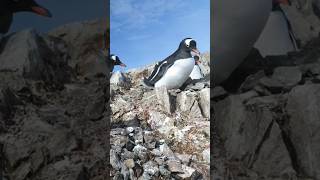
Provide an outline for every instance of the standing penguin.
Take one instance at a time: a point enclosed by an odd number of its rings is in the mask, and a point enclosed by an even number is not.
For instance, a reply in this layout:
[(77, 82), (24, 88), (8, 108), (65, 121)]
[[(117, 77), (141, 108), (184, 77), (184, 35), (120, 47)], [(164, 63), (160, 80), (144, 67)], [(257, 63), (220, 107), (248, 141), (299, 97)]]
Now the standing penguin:
[(289, 2), (286, 0), (273, 0), (273, 8), (266, 25), (264, 29), (259, 38), (255, 44), (255, 46), (259, 51), (263, 58), (269, 55), (285, 55), (289, 52), (297, 51), (298, 49), (297, 43), (294, 35), (291, 29), (290, 24), (286, 16), (281, 9), (280, 4), (284, 4), (289, 5)]
[(193, 53), (199, 56), (200, 54), (197, 48), (195, 39), (190, 38), (184, 38), (180, 43), (179, 47), (175, 52), (165, 59), (157, 63), (153, 71), (149, 77), (143, 79), (143, 85), (149, 87), (157, 87), (164, 86), (168, 89), (175, 89), (181, 87), (188, 78), (193, 69), (195, 64), (195, 61), (191, 54)]
[(204, 76), (201, 69), (199, 65), (201, 63), (199, 59), (201, 58), (197, 55), (195, 57), (194, 55), (195, 63), (195, 64), (192, 71), (190, 75), (190, 77), (192, 80), (201, 79), (204, 77)]
[(2, 36), (9, 31), (13, 18), (13, 14), (19, 12), (32, 12), (42, 16), (51, 17), (52, 17), (50, 11), (43, 7), (42, 7), (33, 0), (1, 0), (0, 3), (0, 37)]
[(115, 65), (118, 65), (122, 67), (126, 67), (127, 66), (123, 63), (121, 61), (119, 57), (113, 54), (112, 53), (109, 57), (109, 60), (107, 60), (107, 64), (110, 69), (110, 72), (112, 72), (114, 68)]

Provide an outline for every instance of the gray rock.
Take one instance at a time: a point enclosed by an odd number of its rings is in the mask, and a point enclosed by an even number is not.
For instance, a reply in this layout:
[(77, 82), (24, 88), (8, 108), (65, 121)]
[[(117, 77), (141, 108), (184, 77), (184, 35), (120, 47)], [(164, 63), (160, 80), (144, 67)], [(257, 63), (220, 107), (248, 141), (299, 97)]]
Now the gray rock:
[(163, 107), (165, 112), (166, 112), (170, 114), (172, 113), (174, 107), (172, 106), (171, 101), (170, 94), (168, 92), (167, 88), (164, 86), (162, 87), (155, 88), (155, 92), (157, 96), (157, 98), (160, 103)]
[(182, 179), (190, 179), (193, 175), (194, 173), (195, 175), (196, 171), (194, 168), (189, 167), (185, 165), (182, 165), (182, 166), (184, 173), (183, 173), (176, 175)]
[(205, 162), (208, 162), (206, 163), (210, 164), (210, 148), (205, 149), (202, 153), (202, 156)]
[(288, 102), (286, 108), (287, 111), (290, 116), (288, 120), (288, 126), (290, 129), (290, 134), (288, 134), (293, 147), (296, 153), (297, 162), (299, 163), (300, 170), (304, 172), (309, 176), (315, 179), (320, 179), (320, 168), (319, 162), (320, 156), (318, 152), (320, 148), (318, 143), (316, 143), (320, 136), (317, 129), (318, 129), (320, 125), (319, 120), (319, 103), (320, 97), (319, 95), (320, 85), (304, 85), (293, 88), (288, 97)]
[(29, 174), (30, 172), (31, 174), (31, 164), (27, 162), (28, 163), (24, 163), (17, 168), (13, 173), (12, 175), (12, 179), (18, 180), (22, 180), (26, 179)]
[(103, 40), (103, 33), (105, 30), (105, 22), (102, 20), (94, 20), (78, 23), (73, 23), (61, 26), (52, 30), (48, 33), (49, 35), (57, 38), (61, 38), (67, 44), (69, 55), (70, 53), (71, 58), (69, 62), (70, 66), (77, 70), (80, 75), (84, 75), (90, 77), (100, 73), (101, 74), (108, 75), (110, 71), (108, 71), (109, 67), (107, 66), (106, 59), (105, 55), (101, 54), (100, 49), (102, 48)]
[(199, 93), (200, 98), (199, 101), (200, 106), (204, 117), (209, 118), (210, 118), (210, 88), (204, 88), (206, 89), (202, 89)]
[(116, 170), (120, 170), (121, 168), (121, 163), (119, 157), (119, 156), (116, 152), (116, 151), (111, 148), (110, 151), (110, 163), (112, 167)]
[(166, 168), (164, 167), (166, 166), (160, 165), (159, 167), (159, 171), (162, 176), (166, 177), (170, 176), (171, 172)]
[(125, 164), (127, 168), (132, 169), (135, 165), (135, 163), (133, 159), (128, 159), (124, 161), (124, 165)]
[(143, 166), (144, 172), (147, 173), (152, 176), (158, 176), (159, 174), (159, 169), (157, 164), (153, 161), (150, 161), (146, 162)]
[(272, 74), (272, 79), (274, 79), (281, 83), (285, 87), (291, 87), (297, 84), (301, 81), (302, 75), (302, 74), (299, 68), (297, 67), (279, 67), (275, 69), (273, 75)]
[(211, 97), (214, 101), (215, 100), (219, 98), (224, 97), (228, 94), (223, 88), (224, 87), (218, 86), (213, 88), (213, 91), (210, 95), (210, 99)]
[(168, 160), (167, 162), (166, 160), (167, 167), (168, 165), (168, 170), (175, 173), (184, 173), (184, 171), (182, 167), (182, 165), (179, 161), (175, 160)]

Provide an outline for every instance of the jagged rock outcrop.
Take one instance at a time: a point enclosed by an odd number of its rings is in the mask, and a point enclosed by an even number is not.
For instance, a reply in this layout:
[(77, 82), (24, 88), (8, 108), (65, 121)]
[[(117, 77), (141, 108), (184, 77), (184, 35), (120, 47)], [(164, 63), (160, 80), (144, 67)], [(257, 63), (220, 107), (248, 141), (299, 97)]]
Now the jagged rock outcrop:
[(318, 151), (320, 144), (317, 140), (318, 115), (319, 87), (319, 54), (317, 50), (319, 46), (319, 38), (314, 38), (299, 52), (285, 56), (261, 58), (258, 54), (251, 54), (246, 60), (236, 71), (240, 72), (246, 70), (246, 75), (241, 78), (235, 73), (223, 84), (214, 88), (211, 98), (214, 102), (213, 106), (214, 128), (216, 139), (213, 145), (218, 148), (212, 162), (215, 170), (211, 172), (215, 177), (241, 179), (319, 179)]
[[(1, 170), (0, 179), (15, 179), (19, 180), (30, 179), (68, 179), (73, 180), (86, 179), (103, 179), (109, 176), (108, 169), (108, 157), (106, 153), (110, 149), (107, 140), (109, 136), (107, 129), (110, 115), (108, 103), (109, 99), (109, 83), (105, 76), (93, 76), (89, 79), (85, 79), (83, 74), (76, 74), (77, 68), (70, 63), (75, 60), (79, 64), (83, 63), (89, 55), (96, 56), (96, 52), (88, 50), (98, 48), (96, 40), (105, 31), (95, 26), (96, 21), (67, 25), (47, 34), (40, 34), (31, 29), (15, 33), (5, 37), (1, 42), (0, 59), (0, 152)], [(91, 72), (96, 74), (100, 71), (91, 70)], [(77, 47), (69, 47), (76, 42)], [(107, 64), (102, 59), (101, 64)], [(87, 29), (86, 33), (82, 32)]]
[[(140, 85), (141, 79), (151, 73), (153, 65), (144, 68), (131, 70), (127, 73), (123, 73), (123, 76), (128, 77), (130, 86), (125, 88), (112, 88), (111, 106), (112, 118), (111, 122), (112, 126), (111, 133), (111, 152), (110, 157), (112, 168), (111, 174), (113, 178), (150, 179), (161, 178), (168, 179), (172, 178), (177, 179), (209, 179), (210, 146), (210, 104), (209, 100), (210, 94), (210, 88), (203, 85), (200, 89), (191, 87), (198, 85), (192, 85), (182, 90), (168, 90), (164, 87), (157, 88), (153, 90), (147, 89)], [(209, 58), (208, 54), (204, 54), (203, 63), (206, 70), (205, 73), (209, 73)], [(211, 83), (203, 81), (206, 85)]]

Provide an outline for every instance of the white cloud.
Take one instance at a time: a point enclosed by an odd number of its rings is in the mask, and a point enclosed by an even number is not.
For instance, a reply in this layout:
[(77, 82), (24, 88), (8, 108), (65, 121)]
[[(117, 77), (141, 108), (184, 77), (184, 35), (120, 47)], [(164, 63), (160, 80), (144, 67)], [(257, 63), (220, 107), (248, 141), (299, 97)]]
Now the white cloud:
[(119, 29), (124, 28), (128, 29), (135, 28), (143, 28), (147, 26), (151, 23), (155, 23), (160, 22), (160, 18), (167, 13), (170, 13), (179, 9), (181, 10), (184, 6), (186, 2), (185, 0), (111, 0), (111, 29)]

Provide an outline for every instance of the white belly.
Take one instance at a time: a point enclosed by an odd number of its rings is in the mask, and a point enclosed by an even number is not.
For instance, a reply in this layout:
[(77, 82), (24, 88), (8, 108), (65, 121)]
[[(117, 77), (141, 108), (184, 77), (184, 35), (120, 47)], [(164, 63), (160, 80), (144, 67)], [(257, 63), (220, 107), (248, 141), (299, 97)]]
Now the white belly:
[(212, 73), (215, 83), (219, 83), (228, 78), (233, 71), (243, 60), (247, 56), (263, 29), (268, 19), (272, 6), (272, 0), (217, 0), (213, 2), (213, 13), (212, 26), (214, 34), (213, 47), (213, 59), (212, 61), (214, 69), (213, 73)]
[(194, 65), (193, 69), (190, 75), (190, 78), (193, 79), (199, 79), (203, 78), (203, 75), (202, 75), (200, 67), (198, 65)]
[(295, 50), (294, 46), (290, 38), (286, 19), (285, 18), (281, 12), (277, 11), (271, 13), (266, 25), (258, 40), (255, 44), (255, 46), (259, 51), (263, 57), (267, 56), (268, 55), (286, 55), (287, 53)]
[(160, 80), (155, 83), (155, 87), (167, 86), (167, 89), (175, 89), (181, 87), (183, 84), (188, 78), (193, 69), (194, 65), (195, 62), (193, 58), (186, 58), (188, 59), (183, 59), (175, 61), (175, 62), (167, 71)]

